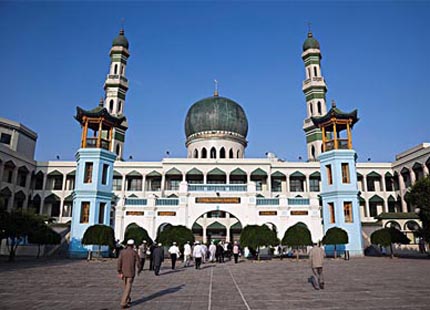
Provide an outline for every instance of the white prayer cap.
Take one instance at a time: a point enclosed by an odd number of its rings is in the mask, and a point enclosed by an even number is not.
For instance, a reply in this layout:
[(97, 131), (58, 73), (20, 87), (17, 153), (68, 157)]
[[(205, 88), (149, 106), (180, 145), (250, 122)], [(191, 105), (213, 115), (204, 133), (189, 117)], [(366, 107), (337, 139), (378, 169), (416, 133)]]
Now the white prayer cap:
[(127, 242), (127, 245), (134, 245), (134, 240), (133, 239), (129, 239)]
[(162, 243), (158, 243), (158, 246), (161, 247), (162, 245)]

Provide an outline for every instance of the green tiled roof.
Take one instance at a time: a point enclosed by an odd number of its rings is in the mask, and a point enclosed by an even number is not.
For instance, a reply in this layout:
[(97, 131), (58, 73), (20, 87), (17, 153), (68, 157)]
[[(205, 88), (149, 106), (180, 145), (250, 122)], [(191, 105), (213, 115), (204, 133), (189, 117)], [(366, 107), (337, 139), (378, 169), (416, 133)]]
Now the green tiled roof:
[(357, 115), (358, 114), (357, 110), (355, 110), (349, 113), (344, 112), (339, 109), (335, 106), (332, 106), (330, 110), (325, 115), (316, 117), (311, 117), (311, 119), (315, 125), (316, 126), (318, 126), (327, 122), (333, 117), (337, 119), (343, 119), (347, 120), (348, 119), (352, 119), (351, 129), (355, 123), (358, 122), (359, 119)]

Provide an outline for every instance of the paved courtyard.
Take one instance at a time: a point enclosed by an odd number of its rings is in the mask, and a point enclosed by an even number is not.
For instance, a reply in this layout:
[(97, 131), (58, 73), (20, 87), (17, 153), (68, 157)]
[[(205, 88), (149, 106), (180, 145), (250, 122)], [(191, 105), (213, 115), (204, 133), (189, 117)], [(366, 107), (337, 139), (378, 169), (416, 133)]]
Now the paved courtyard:
[[(205, 264), (201, 270), (179, 268), (173, 271), (168, 268), (170, 261), (165, 262), (160, 276), (156, 277), (152, 272), (145, 270), (135, 281), (132, 293), (132, 309), (206, 309), (210, 310), (289, 309), (430, 309), (430, 259), (419, 259), (360, 258), (349, 261), (326, 259), (325, 266), (325, 275), (326, 289), (317, 291), (307, 282), (311, 274), (307, 259), (297, 262), (292, 260), (256, 262), (244, 261), (236, 265), (232, 262), (221, 264)], [(25, 260), (18, 258), (18, 262), (10, 264), (1, 259), (0, 266), (0, 309), (118, 309), (121, 293), (121, 282), (116, 275), (116, 260), (87, 262), (83, 260)]]

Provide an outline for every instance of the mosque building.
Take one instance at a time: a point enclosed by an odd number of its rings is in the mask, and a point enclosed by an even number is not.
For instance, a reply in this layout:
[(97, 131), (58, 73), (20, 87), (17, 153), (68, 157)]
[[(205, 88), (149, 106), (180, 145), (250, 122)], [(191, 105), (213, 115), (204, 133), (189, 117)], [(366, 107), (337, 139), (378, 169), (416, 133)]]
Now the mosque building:
[(234, 100), (221, 96), (216, 89), (213, 95), (199, 100), (190, 106), (185, 118), (185, 134), (186, 158), (164, 158), (158, 162), (124, 161), (123, 157), (128, 125), (126, 115), (126, 96), (128, 89), (126, 70), (130, 46), (123, 29), (113, 41), (110, 53), (110, 68), (104, 85), (105, 95), (97, 107), (78, 108), (75, 117), (82, 127), (81, 145), (74, 161), (34, 161), (37, 133), (19, 123), (0, 117), (0, 207), (9, 210), (32, 208), (35, 212), (53, 217), (60, 223), (71, 223), (71, 244), (74, 236), (82, 235), (84, 227), (100, 223), (113, 226), (116, 238), (122, 240), (127, 225), (135, 223), (146, 229), (152, 238), (169, 225), (184, 225), (193, 230), (197, 240), (205, 242), (215, 239), (231, 241), (238, 240), (242, 228), (250, 224), (266, 224), (276, 230), (279, 238), (294, 224), (301, 223), (310, 229), (313, 241), (321, 240), (326, 230), (334, 225), (344, 228), (356, 244), (357, 254), (369, 243), (370, 233), (383, 226), (394, 226), (406, 233), (413, 244), (417, 243), (416, 231), (422, 226), (414, 210), (405, 200), (405, 192), (417, 180), (430, 174), (430, 143), (423, 143), (396, 156), (393, 162), (373, 162), (357, 163), (353, 145), (353, 124), (358, 121), (357, 111), (345, 113), (333, 102), (328, 109), (326, 99), (327, 86), (322, 74), (320, 45), (310, 31), (303, 45), (305, 77), (302, 88), (305, 98), (303, 127), (307, 149), (307, 161), (291, 162), (282, 160), (269, 152), (264, 158), (246, 158), (248, 119), (242, 106)]

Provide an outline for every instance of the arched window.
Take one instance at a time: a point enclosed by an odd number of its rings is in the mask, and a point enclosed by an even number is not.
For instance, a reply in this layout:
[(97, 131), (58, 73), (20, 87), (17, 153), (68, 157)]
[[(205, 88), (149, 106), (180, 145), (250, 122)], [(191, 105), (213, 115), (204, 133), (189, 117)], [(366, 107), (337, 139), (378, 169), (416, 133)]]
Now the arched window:
[(109, 111), (112, 112), (113, 112), (114, 101), (112, 100), (110, 100), (109, 107)]
[(216, 158), (216, 150), (213, 146), (210, 151), (210, 158)]
[(237, 158), (240, 158), (240, 150), (238, 150), (237, 153)]
[(310, 79), (311, 77), (311, 72), (309, 67), (307, 70), (308, 75), (307, 78)]
[(319, 100), (317, 103), (318, 114), (321, 115), (322, 113), (321, 103)]
[(309, 104), (310, 110), (310, 114), (313, 115), (313, 107), (312, 103)]
[(226, 153), (224, 147), (222, 147), (220, 151), (220, 158), (225, 158), (226, 157)]
[(311, 148), (311, 156), (314, 160), (316, 156), (316, 151), (314, 145), (312, 145)]
[(314, 70), (314, 76), (318, 76), (317, 72), (317, 68), (315, 65)]
[(118, 103), (117, 113), (120, 114), (121, 112), (122, 107), (122, 103), (120, 100)]
[(234, 157), (233, 150), (234, 149), (230, 149), (229, 152), (229, 158), (233, 158)]
[(198, 151), (196, 148), (194, 151), (194, 156), (192, 157), (197, 158), (198, 158)]
[(116, 147), (116, 153), (118, 157), (120, 154), (120, 146), (118, 143)]
[(121, 75), (124, 75), (124, 67), (122, 64), (121, 69)]
[(114, 69), (114, 74), (116, 75), (118, 71), (118, 66), (119, 65), (115, 64)]
[(207, 158), (207, 152), (206, 148), (203, 148), (201, 152), (201, 158)]

